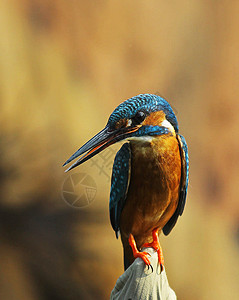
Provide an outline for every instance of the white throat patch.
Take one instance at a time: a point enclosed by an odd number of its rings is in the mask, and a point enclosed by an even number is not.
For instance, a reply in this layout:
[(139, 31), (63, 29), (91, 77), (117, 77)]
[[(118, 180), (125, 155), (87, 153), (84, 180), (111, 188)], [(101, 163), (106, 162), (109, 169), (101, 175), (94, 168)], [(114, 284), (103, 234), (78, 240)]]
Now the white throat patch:
[(152, 136), (140, 136), (138, 137), (132, 137), (128, 138), (129, 141), (133, 141), (146, 143), (148, 143), (146, 142), (151, 143), (151, 141), (152, 141), (154, 137)]
[(175, 132), (174, 128), (171, 123), (167, 120), (166, 119), (162, 122), (161, 126), (162, 126), (168, 129), (173, 133)]

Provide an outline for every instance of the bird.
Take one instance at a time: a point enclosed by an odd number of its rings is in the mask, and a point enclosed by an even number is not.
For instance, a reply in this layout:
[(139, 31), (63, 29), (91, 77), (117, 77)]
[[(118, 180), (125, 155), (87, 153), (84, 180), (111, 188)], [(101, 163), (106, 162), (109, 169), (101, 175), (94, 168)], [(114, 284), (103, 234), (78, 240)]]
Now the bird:
[(80, 165), (108, 147), (120, 141), (125, 142), (115, 156), (112, 171), (109, 207), (111, 225), (115, 232), (117, 238), (121, 236), (124, 254), (124, 265), (125, 271), (137, 257), (141, 258), (147, 266), (151, 266), (148, 253), (142, 249), (150, 246), (158, 253), (158, 261), (162, 271), (164, 267), (164, 260), (159, 238), (161, 231), (167, 236), (171, 231), (184, 210), (187, 195), (189, 176), (189, 165), (188, 148), (185, 138), (180, 134), (177, 118), (170, 105), (162, 96), (151, 94), (141, 94), (126, 100), (117, 106), (111, 114), (105, 127), (81, 147), (65, 162), (63, 167), (78, 158), (66, 171), (66, 172)]

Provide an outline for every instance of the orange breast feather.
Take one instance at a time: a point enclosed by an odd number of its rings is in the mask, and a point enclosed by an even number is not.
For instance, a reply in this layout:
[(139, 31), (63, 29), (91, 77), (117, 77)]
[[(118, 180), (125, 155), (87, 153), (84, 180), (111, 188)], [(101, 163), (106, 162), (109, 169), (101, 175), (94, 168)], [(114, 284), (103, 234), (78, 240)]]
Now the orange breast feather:
[(179, 189), (181, 174), (181, 162), (178, 142), (175, 135), (167, 135), (153, 138), (151, 143), (146, 142), (142, 144), (140, 148), (137, 142), (131, 142), (132, 157), (131, 164), (131, 180), (125, 205), (121, 217), (121, 235), (127, 237), (131, 232), (135, 237), (137, 244), (141, 244), (151, 239), (151, 233), (153, 229), (157, 227), (160, 229), (164, 226), (173, 214), (177, 206), (179, 193)]

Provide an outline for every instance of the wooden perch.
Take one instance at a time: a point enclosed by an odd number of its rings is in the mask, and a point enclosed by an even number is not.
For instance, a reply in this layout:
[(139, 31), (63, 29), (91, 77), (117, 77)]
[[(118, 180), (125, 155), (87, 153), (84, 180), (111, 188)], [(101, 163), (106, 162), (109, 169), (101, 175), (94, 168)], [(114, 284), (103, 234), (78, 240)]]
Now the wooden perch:
[(177, 300), (176, 296), (174, 292), (170, 287), (167, 278), (166, 274), (165, 269), (160, 273), (160, 266), (158, 263), (158, 257), (157, 253), (154, 249), (150, 248), (146, 248), (142, 250), (147, 252), (152, 256), (149, 256), (150, 261), (153, 268), (153, 273), (151, 268), (148, 268), (140, 258), (137, 258), (131, 266), (119, 277), (113, 290), (112, 290), (110, 299), (113, 300), (137, 300), (141, 299), (146, 300)]

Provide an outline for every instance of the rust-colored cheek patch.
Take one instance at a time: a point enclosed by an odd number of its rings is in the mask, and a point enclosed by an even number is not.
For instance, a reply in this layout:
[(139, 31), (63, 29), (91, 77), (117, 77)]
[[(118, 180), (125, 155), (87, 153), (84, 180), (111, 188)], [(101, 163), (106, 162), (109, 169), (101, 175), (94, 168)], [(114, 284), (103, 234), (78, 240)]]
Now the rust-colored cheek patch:
[(162, 111), (155, 111), (157, 112), (152, 112), (149, 116), (148, 115), (142, 123), (142, 125), (154, 125), (154, 126), (156, 125), (161, 126), (162, 123), (165, 119), (165, 113)]
[(123, 118), (125, 119), (120, 119), (115, 125), (115, 129), (119, 129), (123, 127), (127, 127), (126, 126), (128, 122), (127, 119)]

